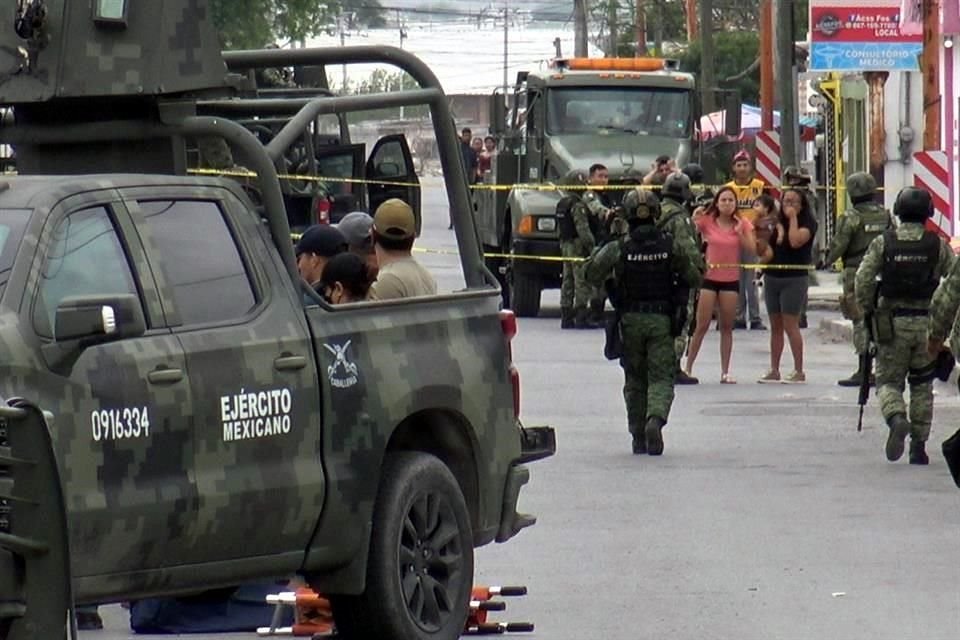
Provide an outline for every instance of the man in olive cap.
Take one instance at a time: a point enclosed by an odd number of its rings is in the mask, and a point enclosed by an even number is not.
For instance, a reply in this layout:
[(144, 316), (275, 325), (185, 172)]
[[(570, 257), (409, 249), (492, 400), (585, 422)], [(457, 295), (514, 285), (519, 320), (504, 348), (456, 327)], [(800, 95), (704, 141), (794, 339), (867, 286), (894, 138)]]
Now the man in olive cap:
[(298, 269), (302, 277), (315, 288), (320, 282), (323, 269), (330, 258), (347, 250), (347, 241), (339, 230), (325, 224), (318, 224), (310, 227), (302, 234), (297, 243), (295, 251)]
[(401, 199), (394, 198), (384, 201), (376, 210), (373, 219), (372, 234), (379, 270), (377, 277), (370, 290), (369, 300), (384, 300), (437, 294), (436, 282), (430, 273), (414, 259), (411, 253), (416, 234), (416, 222), (412, 208)]

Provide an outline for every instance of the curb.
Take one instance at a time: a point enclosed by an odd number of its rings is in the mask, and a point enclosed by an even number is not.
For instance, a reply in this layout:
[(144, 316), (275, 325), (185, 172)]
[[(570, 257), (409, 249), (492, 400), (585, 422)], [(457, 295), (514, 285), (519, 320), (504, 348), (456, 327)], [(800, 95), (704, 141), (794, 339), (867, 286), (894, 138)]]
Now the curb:
[(853, 325), (852, 321), (840, 318), (826, 318), (821, 320), (819, 329), (825, 336), (834, 341), (852, 343), (853, 339)]

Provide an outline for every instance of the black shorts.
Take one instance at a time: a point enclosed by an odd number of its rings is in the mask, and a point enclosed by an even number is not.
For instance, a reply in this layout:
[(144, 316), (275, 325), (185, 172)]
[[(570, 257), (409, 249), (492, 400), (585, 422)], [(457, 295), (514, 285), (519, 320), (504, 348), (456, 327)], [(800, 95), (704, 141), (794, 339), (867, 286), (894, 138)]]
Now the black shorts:
[(730, 292), (739, 293), (739, 281), (725, 282), (721, 282), (708, 279), (704, 279), (701, 286), (702, 289), (712, 291), (716, 293), (725, 292)]

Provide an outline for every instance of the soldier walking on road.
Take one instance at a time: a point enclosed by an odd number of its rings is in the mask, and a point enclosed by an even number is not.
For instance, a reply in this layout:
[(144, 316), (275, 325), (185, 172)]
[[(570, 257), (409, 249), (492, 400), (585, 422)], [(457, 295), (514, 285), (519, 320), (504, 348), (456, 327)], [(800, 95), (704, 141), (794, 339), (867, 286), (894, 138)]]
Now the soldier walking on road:
[[(579, 191), (570, 188), (558, 203), (556, 211), (562, 256), (566, 259), (563, 263), (561, 287), (561, 329), (583, 329), (598, 328), (603, 325), (588, 316), (588, 304), (595, 295), (594, 288), (589, 284), (584, 276), (585, 264), (581, 261), (592, 253), (596, 245), (596, 239), (600, 229), (599, 218), (591, 214)], [(581, 173), (573, 171), (564, 178), (564, 185), (576, 187), (585, 185)]]
[[(924, 229), (924, 223), (934, 210), (929, 192), (908, 186), (898, 193), (893, 212), (901, 221), (899, 228), (888, 230), (871, 242), (855, 275), (855, 295), (867, 321), (871, 323), (877, 348), (877, 392), (882, 414), (889, 428), (885, 449), (887, 460), (896, 461), (903, 455), (906, 435), (911, 435), (909, 460), (911, 464), (929, 464), (924, 445), (929, 436), (933, 412), (933, 360), (928, 353), (927, 331), (930, 302), (942, 276), (950, 271), (953, 260), (952, 250), (936, 233)], [(910, 387), (909, 413), (903, 397), (905, 379)]]
[(841, 309), (843, 317), (853, 322), (853, 345), (858, 358), (858, 369), (849, 377), (838, 381), (839, 386), (860, 387), (862, 375), (869, 375), (873, 385), (873, 372), (863, 372), (860, 367), (867, 345), (867, 340), (862, 311), (857, 302), (854, 290), (854, 282), (857, 270), (873, 239), (895, 226), (889, 211), (874, 201), (877, 189), (876, 180), (868, 173), (858, 171), (847, 178), (846, 187), (853, 206), (838, 219), (837, 228), (829, 249), (825, 262), (830, 264), (843, 259)]
[[(656, 196), (645, 190), (632, 190), (623, 198), (624, 213), (630, 228), (629, 235), (605, 246), (587, 262), (586, 274), (589, 281), (597, 287), (612, 277), (614, 286), (611, 298), (618, 315), (623, 347), (620, 363), (625, 373), (624, 395), (634, 454), (661, 455), (663, 450), (662, 428), (666, 424), (674, 395), (674, 379), (677, 362), (673, 341), (684, 325), (682, 314), (676, 312), (686, 305), (686, 291), (699, 286), (701, 278), (698, 253), (695, 247), (657, 229), (654, 223), (659, 208)], [(684, 292), (684, 300), (677, 300), (677, 291)]]
[[(662, 186), (661, 193), (662, 199), (660, 213), (656, 221), (657, 229), (672, 236), (677, 242), (687, 244), (691, 252), (697, 256), (697, 267), (701, 273), (706, 269), (699, 247), (696, 230), (685, 204), (692, 199), (690, 178), (682, 173), (674, 173), (667, 177)], [(700, 383), (698, 379), (683, 371), (679, 363), (685, 351), (688, 337), (685, 326), (679, 335), (675, 337), (674, 342), (677, 361), (675, 384), (687, 385)], [(697, 288), (692, 288), (688, 296), (687, 309), (687, 318), (693, 318)]]

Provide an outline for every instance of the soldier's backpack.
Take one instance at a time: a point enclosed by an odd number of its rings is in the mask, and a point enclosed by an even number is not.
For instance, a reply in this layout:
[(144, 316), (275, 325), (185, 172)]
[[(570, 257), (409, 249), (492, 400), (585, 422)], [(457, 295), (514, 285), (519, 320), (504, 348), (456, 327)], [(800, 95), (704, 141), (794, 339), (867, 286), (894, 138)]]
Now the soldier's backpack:
[(557, 204), (555, 212), (560, 241), (569, 241), (577, 238), (577, 234), (573, 218), (573, 209), (579, 198), (574, 195), (566, 195)]

